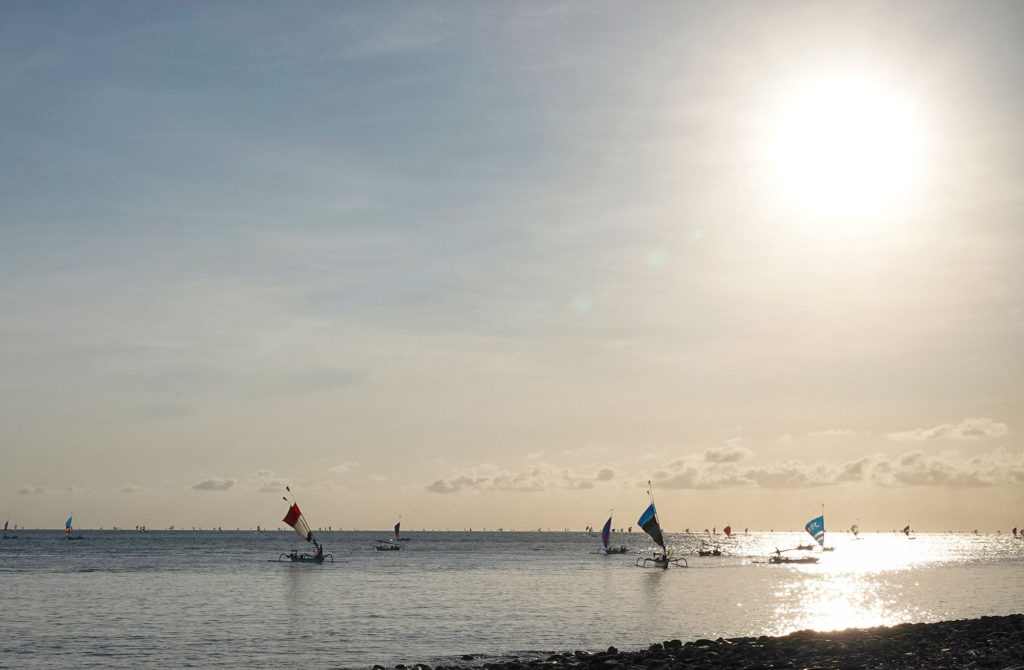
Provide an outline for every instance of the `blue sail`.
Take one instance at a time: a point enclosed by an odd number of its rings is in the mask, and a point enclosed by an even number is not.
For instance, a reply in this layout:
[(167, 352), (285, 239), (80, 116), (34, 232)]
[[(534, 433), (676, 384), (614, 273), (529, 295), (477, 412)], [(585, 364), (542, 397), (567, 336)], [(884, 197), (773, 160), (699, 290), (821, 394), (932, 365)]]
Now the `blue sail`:
[(612, 517), (609, 517), (602, 530), (602, 534), (601, 535), (604, 548), (608, 550), (610, 543), (610, 537)]
[(806, 525), (805, 528), (808, 533), (813, 536), (820, 546), (824, 547), (824, 536), (825, 532), (823, 515), (809, 521)]
[(662, 533), (657, 517), (655, 506), (653, 502), (645, 511), (640, 518), (638, 523), (643, 530), (660, 546), (665, 550), (665, 545)]
[(71, 528), (72, 524), (72, 517), (69, 516), (69, 517), (66, 522), (66, 529), (67, 529)]

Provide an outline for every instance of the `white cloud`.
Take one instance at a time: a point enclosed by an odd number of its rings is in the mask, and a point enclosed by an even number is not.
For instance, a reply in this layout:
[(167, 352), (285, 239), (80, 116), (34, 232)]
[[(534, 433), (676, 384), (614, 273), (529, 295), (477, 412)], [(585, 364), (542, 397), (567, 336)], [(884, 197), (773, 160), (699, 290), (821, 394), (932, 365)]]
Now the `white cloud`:
[(232, 488), (235, 484), (235, 480), (229, 479), (211, 478), (192, 486), (192, 490), (205, 491), (226, 491)]
[(122, 493), (137, 493), (143, 490), (142, 488), (136, 485), (132, 484), (127, 484), (116, 491)]
[(811, 463), (787, 460), (747, 466), (731, 462), (711, 461), (701, 455), (694, 455), (673, 460), (655, 473), (654, 478), (660, 488), (697, 489), (734, 487), (789, 488), (828, 486), (856, 483), (886, 487), (981, 487), (1024, 484), (1024, 452), (1011, 452), (1005, 449), (996, 450), (965, 459), (957, 453), (930, 454), (917, 450), (907, 452), (893, 459), (881, 454), (870, 455), (840, 463), (815, 462)]
[(713, 447), (708, 449), (703, 452), (704, 459), (714, 463), (733, 463), (742, 461), (747, 459), (753, 455), (752, 451), (735, 443), (731, 443), (718, 447)]
[(887, 434), (888, 439), (899, 441), (922, 441), (947, 438), (952, 439), (991, 439), (1003, 437), (1009, 433), (1008, 426), (1004, 423), (995, 421), (986, 417), (966, 418), (958, 424), (943, 424), (928, 428), (919, 428)]

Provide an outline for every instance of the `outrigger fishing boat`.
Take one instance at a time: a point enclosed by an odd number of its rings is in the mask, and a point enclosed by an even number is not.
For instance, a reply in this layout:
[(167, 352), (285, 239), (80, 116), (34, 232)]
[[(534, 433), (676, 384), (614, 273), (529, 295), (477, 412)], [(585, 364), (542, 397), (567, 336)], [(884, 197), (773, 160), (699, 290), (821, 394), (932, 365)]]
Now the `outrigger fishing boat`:
[(648, 507), (641, 516), (638, 523), (641, 527), (661, 549), (661, 554), (655, 551), (651, 557), (638, 557), (634, 565), (642, 567), (652, 567), (666, 569), (671, 565), (679, 567), (689, 567), (685, 558), (672, 557), (666, 547), (657, 514), (650, 480), (648, 483), (650, 488), (647, 492), (651, 501)]
[(601, 535), (603, 547), (596, 553), (613, 554), (626, 554), (628, 551), (626, 545), (621, 545), (617, 547), (613, 547), (610, 542), (611, 536), (611, 529), (612, 517), (610, 516), (603, 527)]
[(410, 539), (407, 537), (400, 537), (400, 533), (401, 517), (399, 517), (399, 521), (395, 524), (394, 529), (395, 541), (405, 542)]
[(782, 556), (782, 552), (791, 550), (789, 549), (782, 550), (776, 549), (774, 554), (769, 557), (768, 563), (773, 564), (814, 564), (820, 560), (814, 556), (800, 556), (798, 557)]
[[(324, 554), (322, 546), (315, 539), (297, 504), (285, 496), (283, 501), (291, 503), (289, 509), (283, 521), (293, 528), (298, 535), (315, 547), (313, 553), (302, 553), (294, 549), (287, 553), (280, 554), (277, 561), (289, 560), (293, 562), (316, 563), (323, 563), (327, 557), (333, 562), (333, 554)], [(290, 487), (286, 486), (286, 491), (290, 492)]]
[(69, 516), (66, 521), (65, 528), (65, 538), (68, 540), (81, 540), (83, 536), (79, 535), (72, 535), (73, 528), (72, 523), (72, 516)]
[(709, 545), (703, 541), (702, 541), (698, 547), (694, 551), (694, 553), (700, 556), (722, 556), (720, 545)]
[(397, 551), (401, 549), (401, 546), (396, 541), (388, 539), (390, 540), (375, 540), (375, 550), (380, 551)]

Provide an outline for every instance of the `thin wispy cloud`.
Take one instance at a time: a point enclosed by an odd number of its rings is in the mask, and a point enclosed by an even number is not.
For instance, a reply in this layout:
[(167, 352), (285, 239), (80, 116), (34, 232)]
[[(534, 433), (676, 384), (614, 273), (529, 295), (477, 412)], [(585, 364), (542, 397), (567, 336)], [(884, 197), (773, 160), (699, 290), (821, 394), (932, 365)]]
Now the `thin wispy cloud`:
[(19, 488), (18, 493), (20, 495), (41, 495), (47, 493), (48, 489), (41, 486), (37, 486), (27, 485)]
[(616, 471), (609, 467), (601, 467), (591, 470), (577, 471), (567, 468), (560, 468), (546, 464), (531, 466), (519, 471), (502, 470), (490, 464), (484, 464), (451, 477), (435, 480), (424, 488), (435, 493), (454, 493), (467, 490), (482, 491), (503, 491), (536, 492), (551, 490), (571, 490), (590, 489), (599, 484), (611, 482), (616, 479)]
[(211, 478), (198, 483), (191, 487), (193, 490), (200, 491), (206, 491), (221, 492), (229, 490), (234, 487), (236, 482), (232, 479)]
[(1001, 438), (1007, 435), (1009, 431), (1007, 424), (986, 417), (966, 418), (958, 424), (943, 424), (927, 428), (920, 428), (890, 433), (886, 436), (891, 440), (900, 441), (922, 441), (946, 439), (961, 440), (981, 440)]

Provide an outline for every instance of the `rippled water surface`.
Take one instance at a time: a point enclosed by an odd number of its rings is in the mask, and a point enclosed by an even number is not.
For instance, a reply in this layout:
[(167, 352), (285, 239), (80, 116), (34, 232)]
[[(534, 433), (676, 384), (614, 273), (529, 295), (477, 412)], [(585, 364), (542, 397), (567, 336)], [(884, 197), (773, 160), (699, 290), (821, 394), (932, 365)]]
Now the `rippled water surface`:
[(899, 534), (831, 535), (832, 553), (813, 552), (821, 561), (806, 565), (768, 565), (768, 554), (811, 540), (808, 535), (756, 533), (720, 540), (723, 557), (698, 557), (691, 553), (703, 536), (678, 534), (666, 536), (675, 555), (687, 557), (689, 568), (663, 570), (635, 567), (635, 560), (654, 546), (640, 534), (625, 536), (631, 555), (595, 555), (600, 540), (578, 533), (412, 532), (400, 552), (374, 552), (372, 541), (384, 533), (326, 532), (318, 535), (335, 562), (318, 565), (277, 563), (278, 554), (303, 544), (292, 532), (81, 532), (81, 541), (67, 541), (59, 531), (18, 531), (18, 538), (1, 542), (0, 667), (338, 667), (453, 662), (464, 654), (503, 656), (578, 649), (639, 648), (658, 640), (778, 634), (805, 628), (824, 630), (1021, 612), (1020, 594), (1024, 592), (1024, 542), (1012, 536), (922, 535), (911, 541)]

